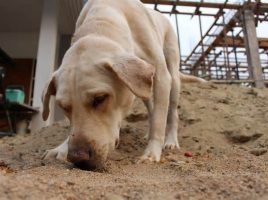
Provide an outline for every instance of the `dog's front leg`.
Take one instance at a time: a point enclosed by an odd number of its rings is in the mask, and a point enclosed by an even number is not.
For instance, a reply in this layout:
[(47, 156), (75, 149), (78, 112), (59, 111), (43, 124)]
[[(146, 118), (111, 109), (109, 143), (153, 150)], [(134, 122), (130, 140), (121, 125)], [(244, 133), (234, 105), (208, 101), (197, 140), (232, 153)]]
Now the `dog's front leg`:
[(153, 106), (153, 110), (150, 121), (150, 128), (148, 145), (143, 156), (142, 155), (141, 160), (160, 161), (163, 146), (165, 137), (165, 133), (167, 118), (169, 103), (169, 99), (171, 87), (171, 77), (167, 69), (165, 62), (160, 65), (156, 66), (156, 73), (154, 79), (154, 83), (153, 92), (154, 90), (153, 99), (154, 97)]
[(43, 154), (42, 158), (45, 159), (55, 158), (59, 160), (66, 161), (67, 159), (68, 150), (68, 146), (69, 136), (64, 142), (57, 147), (53, 149), (49, 150), (48, 150)]
[[(143, 102), (147, 110), (148, 114), (149, 125), (150, 124), (151, 124), (152, 115), (153, 111), (153, 104), (152, 99), (148, 99), (150, 100), (143, 100)], [(149, 138), (149, 132), (146, 132), (144, 136), (144, 137), (147, 141)]]

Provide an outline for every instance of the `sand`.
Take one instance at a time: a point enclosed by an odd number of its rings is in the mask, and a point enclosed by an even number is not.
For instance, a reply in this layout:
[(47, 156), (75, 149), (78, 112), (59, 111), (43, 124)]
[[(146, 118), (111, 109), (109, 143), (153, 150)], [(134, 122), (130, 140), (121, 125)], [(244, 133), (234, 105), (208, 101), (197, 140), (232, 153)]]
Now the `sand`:
[[(179, 111), (179, 132), (180, 150), (165, 150), (160, 163), (137, 163), (138, 157), (141, 156), (146, 144), (144, 137), (148, 130), (147, 113), (142, 103), (137, 99), (132, 111), (125, 121), (121, 130), (121, 136), (119, 148), (112, 152), (107, 163), (107, 169), (103, 171), (85, 171), (74, 168), (71, 164), (54, 160), (44, 161), (40, 158), (45, 150), (53, 148), (62, 142), (68, 134), (69, 126), (63, 122), (57, 123), (38, 132), (29, 134), (20, 134), (15, 137), (7, 137), (0, 139), (0, 199), (66, 199), (70, 200), (83, 199), (106, 199), (111, 200), (134, 199), (233, 199), (250, 200), (254, 199), (267, 200), (268, 198), (268, 89), (262, 90), (233, 86), (206, 84), (207, 85), (189, 84), (182, 87)], [(192, 157), (186, 157), (185, 153), (192, 154)]]

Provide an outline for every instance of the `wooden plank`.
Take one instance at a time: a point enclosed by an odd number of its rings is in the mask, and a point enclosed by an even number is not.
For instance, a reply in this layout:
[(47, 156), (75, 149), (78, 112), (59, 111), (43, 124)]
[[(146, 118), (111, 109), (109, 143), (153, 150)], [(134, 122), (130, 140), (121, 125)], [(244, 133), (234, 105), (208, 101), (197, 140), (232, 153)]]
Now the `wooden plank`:
[(259, 4), (255, 2), (245, 2), (245, 3), (240, 5), (238, 4), (229, 3), (225, 4), (224, 2), (220, 3), (213, 2), (192, 1), (173, 0), (141, 0), (141, 2), (148, 4), (168, 5), (172, 5), (188, 7), (195, 7), (212, 8), (216, 8), (220, 9), (222, 8), (227, 9), (231, 9), (238, 10), (245, 7), (252, 8), (256, 7), (257, 4), (258, 8), (255, 12), (263, 16), (266, 12), (267, 14), (268, 7), (268, 3), (267, 3), (263, 1)]
[(254, 80), (255, 82), (255, 86), (258, 88), (262, 88), (265, 86), (264, 83), (262, 70), (260, 58), (259, 53), (259, 48), (256, 31), (254, 14), (252, 10), (244, 10), (244, 12), (242, 16), (243, 25), (244, 41), (246, 47), (247, 61), (248, 61), (250, 78)]
[(196, 7), (213, 8), (219, 8), (234, 9), (238, 9), (242, 7), (241, 5), (237, 4), (228, 4), (224, 5), (224, 3), (219, 3), (201, 2), (193, 2), (185, 1), (167, 0), (141, 0), (143, 3), (152, 4), (170, 5), (184, 6), (189, 7)]
[[(234, 42), (231, 36), (227, 36), (226, 39), (226, 44), (230, 47), (234, 46), (233, 45), (233, 41), (236, 47), (243, 47), (241, 48), (245, 47), (244, 38), (240, 37), (239, 38), (235, 38)], [(259, 48), (264, 49), (268, 49), (268, 39), (264, 38), (258, 38), (258, 40)], [(224, 41), (219, 41), (219, 42), (215, 44), (215, 46), (219, 46), (221, 47), (225, 45)]]
[[(255, 80), (248, 80), (244, 79), (246, 80), (212, 80), (208, 81), (216, 84), (237, 84), (248, 83), (252, 83), (253, 85), (254, 81)], [(264, 83), (266, 86), (267, 88), (268, 86), (268, 81), (264, 81)]]
[(238, 84), (245, 83), (254, 83), (254, 81), (252, 80), (212, 80), (208, 81), (211, 82), (219, 84), (230, 84), (234, 83)]
[[(193, 64), (193, 68), (194, 68), (198, 67), (206, 56), (210, 53), (213, 48), (214, 48), (215, 44), (219, 43), (219, 41), (222, 41), (224, 37), (224, 33), (228, 33), (232, 28), (235, 24), (236, 22), (235, 18), (236, 20), (236, 15), (234, 15), (232, 19), (228, 22), (223, 29), (219, 34), (214, 41), (206, 50), (202, 56), (200, 56), (198, 60)], [(206, 36), (212, 28), (214, 25), (214, 23), (205, 35)], [(198, 45), (200, 45), (199, 43)]]

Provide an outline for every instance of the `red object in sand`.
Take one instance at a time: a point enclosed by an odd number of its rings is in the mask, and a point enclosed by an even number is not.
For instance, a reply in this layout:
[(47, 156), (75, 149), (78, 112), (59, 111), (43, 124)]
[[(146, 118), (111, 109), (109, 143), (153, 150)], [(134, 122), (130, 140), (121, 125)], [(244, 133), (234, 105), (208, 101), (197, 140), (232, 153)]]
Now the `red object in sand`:
[(185, 152), (184, 156), (189, 157), (193, 157), (193, 154), (190, 152)]

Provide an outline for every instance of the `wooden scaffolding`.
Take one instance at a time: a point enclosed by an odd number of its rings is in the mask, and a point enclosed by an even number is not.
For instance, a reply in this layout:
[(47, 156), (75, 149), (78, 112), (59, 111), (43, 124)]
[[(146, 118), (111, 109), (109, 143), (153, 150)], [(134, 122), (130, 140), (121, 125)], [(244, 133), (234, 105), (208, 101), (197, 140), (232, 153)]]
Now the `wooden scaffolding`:
[[(250, 0), (246, 1), (240, 0), (211, 1), (201, 0), (197, 1), (189, 0), (142, 0), (143, 3), (153, 4), (155, 10), (166, 14), (175, 15), (178, 38), (179, 36), (179, 31), (177, 15), (185, 15), (198, 16), (199, 22), (199, 27), (201, 38), (189, 55), (181, 56), (181, 72), (192, 74), (222, 83), (239, 83), (243, 82), (252, 84), (259, 88), (263, 88), (268, 80), (268, 24), (267, 27), (267, 38), (257, 38), (256, 28), (259, 23), (268, 23), (268, 3), (260, 0)], [(204, 16), (214, 17), (214, 21), (208, 30), (204, 33), (201, 18)], [(180, 11), (180, 7), (195, 7), (194, 12), (184, 12)], [(206, 12), (206, 9), (201, 10), (201, 8), (210, 8), (217, 9), (214, 15), (210, 12)], [(161, 10), (159, 5), (165, 5), (170, 7), (170, 11), (166, 11)]]

